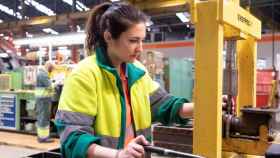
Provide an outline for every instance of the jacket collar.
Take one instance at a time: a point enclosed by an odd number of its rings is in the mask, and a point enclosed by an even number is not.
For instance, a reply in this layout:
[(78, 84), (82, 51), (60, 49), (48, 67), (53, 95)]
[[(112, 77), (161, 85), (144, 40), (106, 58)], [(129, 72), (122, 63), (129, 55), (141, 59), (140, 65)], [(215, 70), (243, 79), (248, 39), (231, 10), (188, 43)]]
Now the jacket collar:
[[(119, 76), (115, 67), (113, 67), (109, 58), (107, 54), (105, 49), (101, 47), (97, 47), (96, 50), (96, 57), (98, 66), (102, 68), (107, 70), (115, 75), (115, 77), (119, 78)], [(145, 71), (137, 67), (132, 63), (125, 63), (125, 71), (126, 75), (128, 78), (128, 83), (129, 87), (130, 87), (145, 74)]]

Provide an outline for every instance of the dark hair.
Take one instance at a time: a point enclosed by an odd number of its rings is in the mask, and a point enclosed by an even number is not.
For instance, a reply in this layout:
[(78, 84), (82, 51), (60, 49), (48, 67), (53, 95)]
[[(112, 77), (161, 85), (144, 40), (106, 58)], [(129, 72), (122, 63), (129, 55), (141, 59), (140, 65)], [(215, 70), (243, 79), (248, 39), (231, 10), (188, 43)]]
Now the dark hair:
[(126, 31), (134, 24), (136, 24), (142, 22), (146, 22), (147, 18), (145, 14), (138, 9), (131, 5), (124, 3), (115, 4), (113, 3), (106, 3), (108, 2), (100, 4), (95, 7), (94, 7), (87, 22), (86, 35), (86, 47), (90, 53), (92, 49), (98, 47), (98, 46), (107, 48), (107, 45), (103, 35), (106, 30), (111, 33), (113, 39), (118, 39), (122, 33)]

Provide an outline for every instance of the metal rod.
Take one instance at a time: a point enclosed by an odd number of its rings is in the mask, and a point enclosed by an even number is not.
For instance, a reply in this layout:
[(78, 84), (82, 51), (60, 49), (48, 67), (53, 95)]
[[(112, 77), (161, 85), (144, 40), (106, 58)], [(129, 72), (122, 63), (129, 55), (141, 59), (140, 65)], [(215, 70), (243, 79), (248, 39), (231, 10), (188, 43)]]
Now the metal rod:
[(148, 152), (160, 154), (164, 156), (182, 157), (183, 158), (204, 158), (204, 157), (196, 155), (195, 155), (188, 153), (180, 152), (173, 150), (163, 148), (154, 146), (144, 146), (145, 151)]
[(234, 86), (233, 82), (237, 82), (233, 80), (233, 70), (237, 69), (236, 68), (235, 63), (235, 58), (236, 44), (236, 40), (228, 40), (227, 42), (226, 59), (226, 66), (228, 82), (227, 93), (228, 97), (227, 110), (227, 114), (232, 114), (234, 113), (233, 108), (232, 98), (234, 94), (233, 90), (233, 86)]
[(275, 26), (274, 11), (274, 0), (272, 2), (272, 10), (271, 8), (272, 12), (272, 67), (274, 71), (276, 70), (275, 57)]

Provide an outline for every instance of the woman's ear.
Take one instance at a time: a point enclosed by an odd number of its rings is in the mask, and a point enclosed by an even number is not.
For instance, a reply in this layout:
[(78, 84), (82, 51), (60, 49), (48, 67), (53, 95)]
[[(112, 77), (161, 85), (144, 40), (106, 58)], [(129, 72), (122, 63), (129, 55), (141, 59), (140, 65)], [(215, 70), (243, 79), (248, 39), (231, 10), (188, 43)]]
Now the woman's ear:
[(111, 43), (112, 39), (112, 36), (110, 32), (106, 31), (105, 31), (103, 35), (104, 35), (104, 39), (106, 43)]

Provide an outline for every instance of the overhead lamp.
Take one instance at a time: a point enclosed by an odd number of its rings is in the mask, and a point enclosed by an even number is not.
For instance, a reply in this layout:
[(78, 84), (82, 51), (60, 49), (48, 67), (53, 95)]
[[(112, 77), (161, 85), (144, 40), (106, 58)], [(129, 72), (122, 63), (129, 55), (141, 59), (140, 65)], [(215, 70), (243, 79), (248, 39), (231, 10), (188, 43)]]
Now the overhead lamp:
[(80, 33), (84, 33), (85, 31), (81, 29), (82, 28), (78, 25), (75, 27), (77, 28), (77, 32)]
[(0, 19), (0, 23), (3, 23), (3, 21), (4, 20)]
[(25, 0), (24, 2), (26, 5), (35, 7), (37, 10), (49, 16), (51, 16), (56, 15), (54, 11), (44, 5), (39, 3), (34, 0)]
[(69, 48), (66, 46), (61, 46), (57, 48), (60, 50), (65, 50)]
[(34, 36), (28, 32), (24, 33), (26, 34), (26, 37), (32, 38)]
[(80, 44), (84, 44), (85, 38), (86, 37), (85, 33), (68, 33), (66, 34), (52, 35), (37, 37), (30, 38), (14, 39), (14, 44), (17, 45), (28, 45), (37, 47), (42, 46), (50, 46), (48, 45), (56, 46), (69, 45)]
[(18, 18), (18, 19), (22, 19), (22, 15), (18, 12), (16, 12), (12, 9), (11, 9), (8, 7), (4, 5), (0, 4), (0, 11), (2, 11), (12, 16), (14, 16)]
[(60, 34), (54, 30), (50, 28), (46, 28), (42, 30), (44, 31), (44, 32), (56, 35)]
[(190, 14), (187, 12), (178, 12), (180, 13), (176, 13), (176, 16), (184, 23), (190, 22)]
[(111, 2), (117, 2), (121, 0), (119, 0), (111, 0)]
[(10, 56), (6, 53), (0, 53), (0, 57), (2, 58), (6, 58)]
[(146, 22), (146, 26), (149, 27), (153, 25), (154, 24), (153, 21), (149, 20)]
[[(88, 11), (89, 9), (89, 8), (85, 6), (82, 2), (78, 1), (76, 1), (76, 9), (80, 11), (85, 11), (83, 10)], [(73, 0), (61, 0), (64, 2), (70, 5), (71, 7), (73, 4)]]
[(84, 5), (84, 4), (79, 1), (77, 1), (76, 7), (78, 8), (79, 7), (83, 10), (79, 10), (82, 11), (84, 10), (87, 11), (90, 9)]

